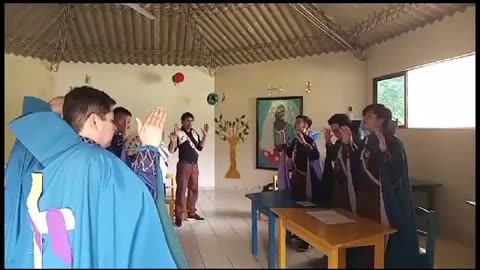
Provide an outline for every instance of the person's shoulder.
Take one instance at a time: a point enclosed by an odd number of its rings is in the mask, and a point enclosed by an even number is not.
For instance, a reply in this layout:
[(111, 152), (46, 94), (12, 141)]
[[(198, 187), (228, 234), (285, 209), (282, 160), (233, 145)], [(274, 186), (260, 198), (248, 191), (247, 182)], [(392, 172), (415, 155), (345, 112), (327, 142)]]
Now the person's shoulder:
[(83, 143), (74, 150), (74, 158), (75, 162), (88, 162), (92, 164), (97, 164), (102, 166), (109, 165), (113, 165), (125, 163), (121, 160), (111, 152), (104, 148), (91, 144), (87, 144)]
[(83, 164), (89, 167), (103, 183), (112, 183), (129, 182), (133, 183), (137, 181), (131, 181), (131, 180), (138, 177), (125, 163), (125, 162), (106, 149), (93, 145), (87, 144), (89, 145), (84, 145), (75, 151), (75, 159), (79, 166)]

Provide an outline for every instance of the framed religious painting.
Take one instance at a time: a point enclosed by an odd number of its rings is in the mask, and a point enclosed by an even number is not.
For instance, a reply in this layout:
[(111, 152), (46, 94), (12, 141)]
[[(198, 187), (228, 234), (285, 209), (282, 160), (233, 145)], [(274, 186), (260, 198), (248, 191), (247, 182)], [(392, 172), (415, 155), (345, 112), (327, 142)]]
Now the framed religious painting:
[(279, 130), (285, 130), (287, 143), (295, 138), (294, 123), (297, 115), (303, 114), (303, 96), (291, 96), (289, 97), (268, 97), (256, 99), (256, 169), (277, 170), (280, 159), (280, 155), (282, 148)]

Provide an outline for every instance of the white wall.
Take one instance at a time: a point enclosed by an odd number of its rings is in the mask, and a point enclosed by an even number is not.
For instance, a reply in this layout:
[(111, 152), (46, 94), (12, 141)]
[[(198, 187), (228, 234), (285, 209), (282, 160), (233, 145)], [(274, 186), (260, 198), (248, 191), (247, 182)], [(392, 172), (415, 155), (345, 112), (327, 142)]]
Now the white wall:
[[(409, 164), (410, 175), (415, 178), (442, 184), (436, 195), (436, 208), (439, 218), (440, 234), (455, 240), (467, 243), (474, 249), (475, 243), (475, 208), (465, 204), (465, 200), (475, 200), (475, 129), (400, 129), (399, 134), (406, 148)], [(401, 71), (413, 67), (470, 53), (475, 51), (475, 7), (467, 9), (465, 13), (457, 13), (451, 17), (446, 17), (442, 21), (432, 24), (373, 47), (368, 50), (368, 99), (370, 103), (373, 98), (373, 92), (372, 81), (375, 77)]]
[[(131, 65), (97, 64), (67, 63), (62, 63), (56, 76), (55, 84), (56, 94), (63, 95), (67, 93), (71, 86), (78, 86), (85, 85), (85, 75), (91, 77), (91, 85), (107, 93), (116, 100), (118, 106), (122, 106), (131, 111), (134, 116), (143, 120), (154, 106), (163, 106), (167, 111), (166, 129), (165, 136), (173, 129), (175, 123), (180, 124), (180, 116), (185, 112), (190, 111), (195, 117), (194, 128), (201, 134), (200, 130), (204, 123), (213, 126), (214, 108), (206, 103), (206, 98), (209, 93), (214, 91), (214, 78), (208, 75), (205, 69), (201, 68), (187, 67)], [(213, 137), (213, 130), (210, 130), (210, 136), (200, 156), (199, 163), (200, 169), (199, 188), (213, 188), (215, 184), (215, 172), (214, 168), (215, 148)], [(175, 86), (172, 81), (172, 77), (177, 71), (185, 74), (185, 81)], [(169, 171), (175, 172), (178, 159), (178, 152), (169, 160)], [(137, 130), (136, 122), (132, 121), (131, 130), (132, 136), (136, 136)]]
[[(256, 137), (256, 97), (268, 97), (267, 88), (269, 83), (275, 88), (281, 86), (286, 90), (282, 93), (272, 93), (272, 96), (304, 96), (304, 114), (309, 115), (313, 120), (313, 129), (320, 129), (327, 125), (328, 118), (335, 113), (347, 112), (348, 106), (353, 106), (354, 114), (358, 116), (366, 103), (366, 64), (356, 59), (349, 53), (338, 53), (318, 56), (262, 63), (225, 67), (217, 69), (215, 80), (215, 89), (220, 94), (224, 92), (227, 96), (227, 103), (215, 106), (215, 116), (223, 114), (224, 118), (231, 119), (246, 114), (246, 119), (250, 124), (250, 134), (243, 144), (238, 145), (238, 169), (241, 175), (241, 179), (226, 179), (224, 176), (229, 166), (229, 152), (228, 143), (216, 138), (216, 158), (215, 162), (216, 178), (216, 188), (223, 189), (236, 189), (242, 192), (256, 190), (261, 186), (271, 182), (274, 171), (256, 169), (255, 161)], [(310, 94), (305, 93), (306, 81), (311, 81), (312, 89)], [(318, 143), (323, 147), (324, 143), (323, 137)]]
[(8, 159), (15, 137), (13, 133), (8, 126), (9, 122), (19, 116), (21, 112), (24, 96), (28, 95), (40, 97), (47, 101), (54, 97), (54, 77), (49, 70), (49, 62), (31, 58), (20, 57), (8, 54), (4, 54), (5, 58), (4, 62), (5, 72), (5, 116), (4, 114), (5, 126), (4, 153), (5, 162)]

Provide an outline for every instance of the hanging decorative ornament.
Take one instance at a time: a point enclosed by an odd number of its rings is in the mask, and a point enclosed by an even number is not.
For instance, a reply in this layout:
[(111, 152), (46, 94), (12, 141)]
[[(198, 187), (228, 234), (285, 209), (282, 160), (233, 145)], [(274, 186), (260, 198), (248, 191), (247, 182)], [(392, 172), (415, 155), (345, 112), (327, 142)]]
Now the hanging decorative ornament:
[(185, 77), (183, 73), (179, 72), (176, 73), (172, 76), (172, 80), (175, 86), (176, 85), (179, 83), (184, 81)]
[(269, 84), (267, 88), (268, 94), (268, 96), (271, 96), (271, 93), (274, 92), (282, 92), (284, 91), (282, 87), (275, 88), (273, 87)]
[(219, 98), (218, 94), (211, 92), (213, 93), (208, 94), (207, 99), (207, 103), (210, 105), (214, 105), (218, 103), (219, 99)]
[(222, 93), (222, 98), (221, 101), (223, 105), (226, 101), (227, 99), (227, 98), (225, 94), (226, 93)]
[(90, 84), (91, 80), (91, 77), (87, 76), (89, 75), (87, 74), (86, 73), (85, 82), (87, 85)]
[(307, 81), (305, 91), (307, 93), (311, 93), (311, 82), (309, 81)]

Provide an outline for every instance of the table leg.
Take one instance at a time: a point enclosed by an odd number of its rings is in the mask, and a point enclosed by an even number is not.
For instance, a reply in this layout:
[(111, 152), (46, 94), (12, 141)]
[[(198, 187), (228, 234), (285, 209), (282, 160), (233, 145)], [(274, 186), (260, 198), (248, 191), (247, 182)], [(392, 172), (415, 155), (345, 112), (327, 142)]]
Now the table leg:
[(328, 269), (345, 269), (346, 267), (346, 249), (344, 248), (338, 248), (330, 250), (329, 249), (328, 256)]
[(278, 247), (277, 262), (277, 267), (280, 268), (286, 268), (286, 229), (284, 225), (284, 221), (280, 218), (278, 218), (277, 222), (278, 230), (278, 234), (277, 243)]
[(376, 238), (374, 248), (374, 269), (382, 269), (384, 268), (385, 248), (385, 235), (384, 237), (383, 235)]
[(427, 209), (429, 210), (433, 210), (434, 204), (434, 198), (432, 190), (428, 190), (427, 193), (428, 204), (429, 204)]
[(254, 255), (258, 255), (258, 241), (257, 216), (258, 211), (253, 200), (252, 201), (251, 211), (252, 233), (252, 244), (251, 242), (252, 248), (252, 254)]
[(276, 218), (275, 214), (271, 211), (269, 211), (268, 214), (269, 234), (269, 251), (268, 266), (271, 270), (275, 268), (275, 262), (276, 260), (275, 255), (276, 249), (275, 251), (276, 243), (276, 238), (275, 240), (276, 235), (275, 228)]

